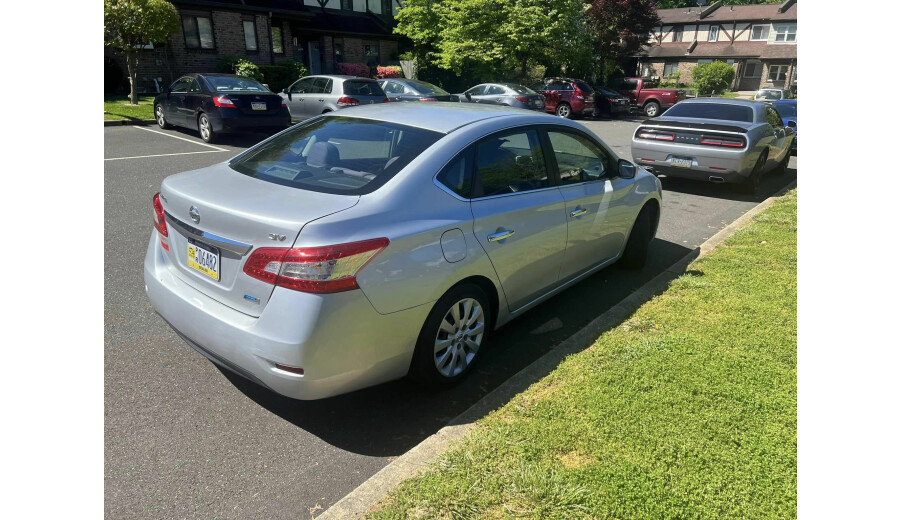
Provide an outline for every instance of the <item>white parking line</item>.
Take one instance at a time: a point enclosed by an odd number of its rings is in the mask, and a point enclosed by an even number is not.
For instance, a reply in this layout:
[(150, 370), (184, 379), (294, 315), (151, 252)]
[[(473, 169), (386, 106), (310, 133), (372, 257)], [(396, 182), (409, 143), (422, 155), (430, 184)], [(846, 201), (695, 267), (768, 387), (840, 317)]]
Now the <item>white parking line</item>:
[(227, 151), (223, 149), (221, 150), (208, 150), (192, 152), (171, 153), (165, 154), (159, 154), (139, 156), (122, 157), (110, 158), (105, 158), (104, 161), (110, 161), (130, 159), (148, 158), (153, 157), (174, 156), (185, 155), (198, 154), (217, 153)]
[(151, 132), (166, 136), (173, 138), (182, 140), (190, 143), (207, 147), (217, 151), (228, 151), (228, 150), (201, 142), (197, 142), (194, 140), (174, 135), (160, 131), (138, 126), (133, 126), (133, 128)]

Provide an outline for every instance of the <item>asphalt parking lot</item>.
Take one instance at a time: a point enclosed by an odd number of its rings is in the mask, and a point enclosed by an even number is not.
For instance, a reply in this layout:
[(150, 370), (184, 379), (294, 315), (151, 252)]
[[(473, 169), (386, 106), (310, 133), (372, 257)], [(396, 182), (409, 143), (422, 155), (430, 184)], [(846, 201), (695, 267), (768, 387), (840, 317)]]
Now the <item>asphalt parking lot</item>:
[[(110, 518), (314, 518), (392, 460), (437, 430), (477, 400), (676, 261), (765, 198), (796, 179), (796, 156), (785, 176), (765, 176), (759, 197), (741, 196), (725, 186), (663, 178), (662, 220), (646, 268), (637, 274), (610, 267), (557, 296), (500, 330), (493, 338), (476, 372), (459, 387), (440, 393), (428, 393), (405, 379), (327, 400), (304, 402), (283, 398), (216, 367), (191, 349), (154, 313), (143, 291), (143, 260), (152, 228), (151, 198), (167, 175), (222, 162), (262, 139), (265, 135), (227, 136), (217, 145), (205, 145), (195, 132), (147, 127), (105, 127), (105, 494), (105, 515)], [(624, 157), (630, 159), (629, 141), (639, 118), (581, 121)]]

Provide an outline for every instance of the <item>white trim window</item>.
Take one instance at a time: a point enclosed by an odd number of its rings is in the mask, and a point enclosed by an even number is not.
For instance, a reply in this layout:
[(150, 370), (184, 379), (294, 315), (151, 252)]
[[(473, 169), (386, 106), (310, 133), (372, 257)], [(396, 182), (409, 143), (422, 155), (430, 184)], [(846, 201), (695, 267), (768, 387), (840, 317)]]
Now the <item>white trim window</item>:
[(791, 24), (787, 25), (775, 25), (775, 37), (774, 41), (780, 43), (796, 43), (797, 39), (797, 24)]
[(678, 71), (678, 62), (671, 61), (669, 62), (665, 62), (663, 76), (667, 78), (675, 75)]
[(258, 51), (256, 32), (255, 22), (250, 20), (243, 20), (243, 25), (245, 40), (245, 49), (249, 51)]
[(744, 68), (744, 74), (743, 74), (745, 78), (760, 78), (762, 75), (762, 62), (758, 61), (747, 61)]
[(708, 38), (708, 42), (716, 42), (718, 39), (719, 26), (711, 26), (709, 29)]
[(772, 83), (783, 82), (786, 80), (786, 76), (788, 68), (788, 65), (770, 65), (767, 78), (767, 81)]
[(671, 32), (672, 34), (672, 42), (681, 42), (683, 38), (684, 30), (683, 26), (678, 26), (673, 28)]
[(751, 28), (750, 41), (764, 41), (768, 40), (770, 27), (767, 23), (763, 25), (753, 25)]

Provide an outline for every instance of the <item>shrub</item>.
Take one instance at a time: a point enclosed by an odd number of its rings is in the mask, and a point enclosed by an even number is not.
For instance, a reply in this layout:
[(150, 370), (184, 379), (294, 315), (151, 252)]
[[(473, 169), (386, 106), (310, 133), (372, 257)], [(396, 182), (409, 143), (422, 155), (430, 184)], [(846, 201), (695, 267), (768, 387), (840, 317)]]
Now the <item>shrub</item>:
[(305, 66), (292, 60), (287, 59), (282, 61), (277, 65), (265, 65), (259, 66), (259, 70), (262, 76), (262, 82), (268, 85), (273, 92), (279, 92), (301, 77), (308, 75), (308, 71)]
[(235, 65), (234, 74), (254, 79), (261, 82), (264, 80), (263, 75), (260, 70), (259, 66), (249, 60), (241, 59)]
[(376, 71), (377, 71), (376, 76), (378, 79), (387, 78), (398, 78), (402, 77), (402, 71), (401, 67), (397, 66), (377, 66)]
[(734, 68), (730, 65), (724, 62), (698, 64), (692, 71), (692, 77), (696, 90), (698, 94), (722, 94), (729, 86), (734, 78)]
[(234, 74), (235, 67), (238, 61), (244, 59), (240, 56), (232, 55), (228, 55), (221, 58), (216, 67), (215, 71), (219, 73)]
[(288, 69), (288, 75), (291, 83), (296, 80), (309, 74), (309, 71), (303, 63), (297, 62), (291, 59), (285, 59), (278, 62), (278, 66)]
[(338, 73), (342, 75), (347, 75), (365, 77), (371, 77), (371, 72), (370, 67), (364, 64), (342, 63), (338, 63), (337, 66)]

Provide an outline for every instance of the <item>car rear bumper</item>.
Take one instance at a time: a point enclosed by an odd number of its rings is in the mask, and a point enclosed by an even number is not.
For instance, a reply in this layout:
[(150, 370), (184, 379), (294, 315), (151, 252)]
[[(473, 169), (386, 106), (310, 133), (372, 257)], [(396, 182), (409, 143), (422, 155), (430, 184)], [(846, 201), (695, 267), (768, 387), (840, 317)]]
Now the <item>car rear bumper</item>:
[[(240, 312), (209, 297), (184, 282), (172, 272), (167, 256), (163, 254), (158, 232), (153, 231), (144, 264), (144, 275), (147, 294), (156, 312), (193, 348), (217, 364), (278, 393), (295, 399), (319, 399), (355, 390), (402, 377), (407, 373), (417, 338), (431, 305), (424, 305), (390, 314), (379, 314), (360, 290), (324, 295), (275, 288), (269, 301), (258, 318)], [(304, 374), (300, 375), (277, 368), (275, 363), (304, 369)]]
[[(632, 155), (635, 163), (656, 173), (668, 176), (717, 182), (741, 183), (748, 179), (756, 162), (748, 150), (717, 149), (703, 146), (679, 145), (632, 139)], [(674, 158), (691, 159), (691, 167), (675, 165)]]
[(267, 115), (262, 115), (244, 114), (240, 110), (233, 108), (220, 108), (219, 113), (211, 112), (209, 115), (214, 132), (221, 133), (282, 129), (286, 128), (291, 125), (291, 119), (290, 114), (287, 108), (282, 108), (277, 114)]

